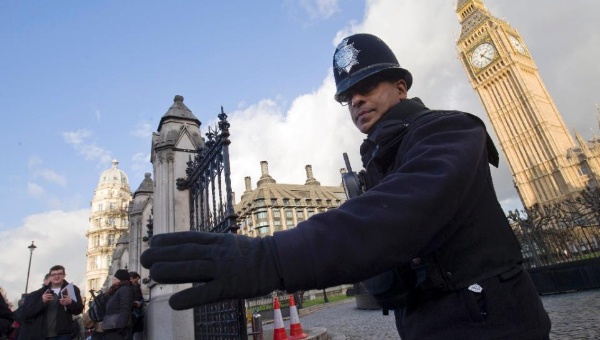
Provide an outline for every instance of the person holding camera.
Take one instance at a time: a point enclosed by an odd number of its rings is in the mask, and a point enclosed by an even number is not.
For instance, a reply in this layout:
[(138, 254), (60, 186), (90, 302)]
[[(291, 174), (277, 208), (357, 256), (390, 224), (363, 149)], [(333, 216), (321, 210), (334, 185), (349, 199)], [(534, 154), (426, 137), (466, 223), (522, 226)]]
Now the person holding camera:
[(412, 73), (401, 67), (391, 49), (379, 38), (370, 34), (354, 34), (342, 40), (334, 52), (333, 69), (336, 86), (335, 100), (348, 108), (350, 118), (359, 131), (367, 136), (360, 149), (364, 171), (357, 182), (364, 192), (346, 201), (338, 208), (314, 215), (294, 228), (261, 238), (250, 238), (242, 235), (189, 232), (154, 235), (151, 240), (151, 247), (142, 254), (141, 261), (155, 281), (165, 283), (206, 282), (173, 295), (169, 302), (173, 309), (184, 309), (226, 299), (242, 299), (266, 294), (279, 288), (291, 292), (365, 281), (368, 289), (383, 309), (394, 310), (396, 325), (401, 339), (548, 339), (550, 321), (530, 277), (523, 268), (520, 248), (495, 194), (488, 164), (498, 165), (498, 153), (481, 120), (467, 113), (447, 110), (430, 110), (419, 98), (408, 98), (408, 92), (413, 83)]
[(49, 275), (49, 282), (36, 291), (30, 293), (25, 299), (21, 314), (24, 322), (21, 325), (22, 329), (19, 336), (19, 340), (38, 340), (42, 339), (63, 340), (70, 340), (74, 334), (74, 323), (73, 316), (81, 314), (83, 310), (83, 305), (79, 288), (73, 284), (72, 297), (66, 287), (70, 284), (64, 279), (66, 275), (64, 266), (60, 265), (56, 265), (50, 268)]

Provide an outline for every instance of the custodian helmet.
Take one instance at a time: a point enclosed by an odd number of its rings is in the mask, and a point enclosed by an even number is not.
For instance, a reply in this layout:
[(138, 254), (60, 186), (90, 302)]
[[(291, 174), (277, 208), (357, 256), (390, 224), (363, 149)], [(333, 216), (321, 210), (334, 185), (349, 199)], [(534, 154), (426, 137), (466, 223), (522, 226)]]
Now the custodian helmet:
[(373, 35), (361, 33), (349, 36), (341, 41), (336, 48), (333, 58), (334, 77), (336, 84), (336, 90), (335, 99), (337, 100), (339, 95), (343, 93), (360, 81), (370, 76), (384, 71), (397, 73), (399, 79), (404, 79), (407, 85), (407, 89), (410, 89), (412, 82), (412, 75), (408, 70), (401, 68), (392, 50), (379, 38)]

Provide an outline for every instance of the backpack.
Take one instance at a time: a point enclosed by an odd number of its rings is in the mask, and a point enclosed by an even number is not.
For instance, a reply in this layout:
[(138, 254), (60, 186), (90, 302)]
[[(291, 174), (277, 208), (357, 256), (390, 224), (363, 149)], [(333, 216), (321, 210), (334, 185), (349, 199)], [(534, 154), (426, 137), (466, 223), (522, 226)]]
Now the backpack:
[(105, 304), (106, 306), (106, 296), (101, 290), (98, 295), (95, 295), (93, 290), (90, 290), (91, 296), (92, 294), (93, 299), (90, 303), (88, 313), (91, 320), (95, 322), (99, 322), (102, 321), (105, 315), (106, 311)]

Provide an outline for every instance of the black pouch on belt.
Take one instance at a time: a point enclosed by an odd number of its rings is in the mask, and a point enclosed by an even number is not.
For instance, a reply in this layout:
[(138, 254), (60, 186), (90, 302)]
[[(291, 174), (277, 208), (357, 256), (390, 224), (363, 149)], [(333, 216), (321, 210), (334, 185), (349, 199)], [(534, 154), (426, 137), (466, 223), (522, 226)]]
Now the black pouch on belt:
[(408, 264), (406, 264), (380, 274), (366, 280), (362, 282), (368, 293), (374, 297), (378, 304), (383, 310), (384, 314), (387, 315), (387, 311), (404, 306), (407, 302), (410, 295), (415, 289), (420, 280), (417, 273), (420, 268), (415, 270)]

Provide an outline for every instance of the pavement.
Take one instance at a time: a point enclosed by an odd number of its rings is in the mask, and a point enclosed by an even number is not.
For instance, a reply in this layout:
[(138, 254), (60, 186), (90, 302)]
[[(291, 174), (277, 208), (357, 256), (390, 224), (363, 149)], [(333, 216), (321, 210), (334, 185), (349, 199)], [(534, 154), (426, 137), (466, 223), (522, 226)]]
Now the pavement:
[[(302, 329), (321, 328), (326, 328), (330, 340), (387, 339), (400, 339), (395, 327), (393, 313), (387, 316), (382, 315), (380, 310), (358, 310), (353, 298), (340, 301), (301, 309), (299, 312)], [(550, 316), (552, 327), (550, 339), (555, 340), (590, 339), (600, 339), (600, 289), (585, 291), (542, 296), (543, 303)], [(267, 323), (263, 326), (264, 334), (271, 334), (273, 330), (272, 324)], [(285, 320), (284, 325), (289, 328), (289, 321)]]

